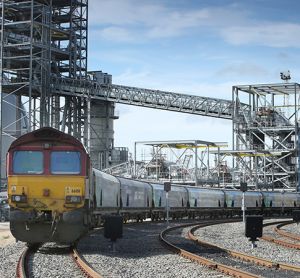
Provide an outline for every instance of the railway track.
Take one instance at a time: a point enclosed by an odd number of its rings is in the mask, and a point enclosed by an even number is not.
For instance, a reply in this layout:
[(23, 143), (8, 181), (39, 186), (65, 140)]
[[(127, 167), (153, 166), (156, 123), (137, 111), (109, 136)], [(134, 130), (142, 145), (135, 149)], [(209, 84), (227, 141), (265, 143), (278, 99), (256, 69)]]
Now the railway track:
[[(33, 274), (32, 276), (32, 256), (36, 255), (36, 254), (40, 247), (40, 245), (35, 245), (37, 246), (28, 247), (24, 250), (20, 257), (18, 261), (16, 272), (16, 277), (21, 278), (28, 278), (34, 276)], [(74, 248), (70, 248), (69, 254), (70, 254), (74, 262), (74, 266), (75, 268), (79, 268), (82, 275), (82, 277), (97, 278), (102, 278), (102, 276), (93, 269), (86, 261), (83, 257), (81, 257), (76, 248), (75, 246)], [(63, 272), (64, 270), (62, 267), (61, 271)], [(70, 274), (70, 278), (72, 276), (71, 272)], [(49, 271), (51, 271), (50, 268)]]
[[(222, 260), (221, 262), (213, 258), (199, 255), (199, 247), (194, 242), (199, 242), (199, 238), (193, 241), (185, 239), (194, 248), (185, 248), (186, 242), (178, 245), (168, 239), (174, 239), (174, 235), (169, 235), (174, 231), (194, 226), (185, 235), (192, 234), (197, 229), (211, 225), (226, 223), (237, 222), (237, 219), (225, 219), (227, 220), (209, 221), (202, 221), (201, 223), (185, 224), (167, 229), (160, 233), (160, 237), (162, 241), (169, 241), (169, 248), (184, 258), (188, 258), (211, 269), (216, 270), (235, 277), (283, 277), (299, 277), (299, 273), (300, 269), (296, 270), (294, 266), (287, 265), (260, 259), (260, 262), (256, 262), (259, 266), (255, 266), (256, 272), (252, 271), (254, 258), (253, 256), (243, 257), (237, 252), (206, 243), (201, 248), (201, 252), (204, 253), (203, 250), (208, 250), (207, 253), (214, 254)], [(103, 273), (102, 269), (96, 269), (100, 259), (91, 260), (91, 254), (87, 259), (91, 265), (90, 265), (80, 256), (81, 250), (77, 251), (76, 248), (71, 250), (66, 248), (60, 253), (65, 253), (70, 259), (74, 271), (80, 272), (80, 275), (73, 275), (77, 277), (102, 277), (98, 272)], [(40, 253), (45, 253), (49, 250), (42, 251), (38, 248), (26, 248), (19, 260), (17, 271), (17, 277), (31, 277), (32, 273), (32, 267), (34, 254), (38, 251)], [(92, 254), (97, 250), (96, 246), (103, 246), (103, 242), (100, 244), (95, 242), (95, 235), (92, 235), (93, 241), (91, 247)], [(35, 277), (55, 277), (49, 274), (54, 266), (49, 266), (47, 276), (39, 275), (32, 275)], [(272, 276), (265, 275), (263, 271), (266, 273), (271, 270), (277, 273)], [(128, 226), (129, 231), (141, 230), (134, 226)], [(132, 255), (132, 250), (127, 248), (122, 250), (128, 250), (130, 259)], [(144, 235), (148, 229), (146, 226), (141, 231)], [(50, 251), (54, 255), (58, 251), (54, 250)], [(242, 263), (238, 262), (239, 260), (248, 261)], [(108, 254), (107, 259), (113, 254)], [(280, 229), (280, 224), (276, 228)], [(231, 265), (227, 262), (231, 260)], [(163, 228), (162, 224), (157, 223)], [(70, 258), (70, 252), (73, 260)], [(150, 257), (147, 256), (147, 262)], [(131, 235), (128, 240), (133, 237)], [(105, 265), (105, 261), (101, 264)], [(118, 257), (122, 255), (118, 254)], [(231, 259), (226, 257), (232, 257)], [(252, 270), (250, 265), (252, 265)]]
[(102, 278), (102, 276), (93, 269), (85, 259), (81, 256), (75, 246), (71, 251), (71, 255), (73, 259), (78, 266), (85, 275), (86, 277), (93, 278)]
[(288, 225), (292, 223), (290, 222), (288, 223), (284, 223), (277, 225), (274, 229), (277, 233), (288, 238), (289, 238), (300, 241), (300, 236), (295, 234), (291, 233), (281, 230), (282, 227)]
[(40, 246), (33, 246), (31, 247), (26, 247), (26, 248), (22, 253), (19, 259), (17, 264), (16, 275), (17, 278), (26, 278), (30, 277), (29, 260), (31, 254), (35, 252), (38, 248)]
[[(210, 222), (202, 223), (198, 225), (192, 224), (193, 228), (190, 229), (188, 233), (188, 237), (197, 244), (200, 249), (189, 251), (184, 248), (177, 246), (165, 238), (167, 234), (176, 229), (188, 227), (188, 225), (170, 228), (165, 230), (161, 233), (160, 238), (168, 247), (178, 254), (191, 260), (229, 275), (236, 277), (260, 277), (261, 275), (264, 277), (273, 277), (275, 271), (276, 273), (276, 277), (299, 277), (300, 268), (295, 266), (275, 262), (259, 258), (242, 253), (223, 248), (200, 240), (193, 235), (194, 231), (203, 227), (216, 224), (234, 222), (232, 221)], [(232, 258), (245, 262), (245, 264), (232, 260)], [(233, 267), (233, 265), (237, 265), (240, 267)], [(178, 246), (183, 245), (181, 242)], [(215, 253), (215, 256), (211, 255)]]
[[(290, 233), (286, 232), (281, 230), (281, 227), (295, 223), (292, 221), (286, 221), (284, 222), (273, 222), (263, 225), (266, 226), (270, 226), (277, 225), (274, 229), (275, 233), (276, 233), (279, 235), (294, 241), (300, 241), (300, 236)], [(300, 244), (299, 244), (295, 242), (283, 240), (272, 236), (265, 236), (265, 235), (261, 238), (264, 240), (283, 246), (289, 248), (300, 250)]]

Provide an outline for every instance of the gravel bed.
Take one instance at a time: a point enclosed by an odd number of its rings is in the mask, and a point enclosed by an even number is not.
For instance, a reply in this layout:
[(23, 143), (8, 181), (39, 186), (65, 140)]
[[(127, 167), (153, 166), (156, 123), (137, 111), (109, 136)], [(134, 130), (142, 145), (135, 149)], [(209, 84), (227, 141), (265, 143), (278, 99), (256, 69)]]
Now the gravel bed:
[(293, 233), (297, 235), (300, 235), (300, 224), (293, 223), (293, 224), (288, 225), (281, 227), (281, 230), (288, 232)]
[[(70, 255), (69, 247), (65, 246), (58, 246), (54, 244), (49, 244), (44, 245), (35, 253), (29, 259), (31, 267), (30, 272), (31, 277), (41, 277), (46, 278), (59, 277), (63, 278), (76, 277), (85, 277), (79, 269), (77, 268)], [(16, 273), (17, 263), (19, 258), (26, 247), (25, 243), (21, 242), (17, 242), (8, 245), (4, 247), (0, 247), (0, 257), (1, 261), (0, 266), (0, 278), (12, 278), (16, 277)]]
[[(293, 275), (289, 272), (281, 270), (272, 269), (257, 265), (250, 262), (246, 262), (231, 256), (222, 250), (214, 248), (206, 247), (196, 244), (186, 238), (189, 231), (191, 227), (189, 227), (181, 230), (181, 231), (177, 230), (173, 231), (168, 235), (168, 239), (174, 244), (179, 247), (192, 253), (206, 258), (220, 264), (228, 265), (261, 277), (271, 278), (276, 277), (286, 278), (295, 277), (299, 277), (297, 273), (293, 273)], [(184, 238), (179, 237), (180, 233)]]
[(70, 255), (70, 246), (60, 246), (56, 244), (52, 243), (48, 243), (43, 245), (30, 257), (29, 262), (31, 266), (30, 277), (44, 277), (59, 277), (63, 278), (76, 277), (80, 278), (85, 277), (75, 263)]
[[(113, 253), (111, 242), (103, 237), (103, 230), (100, 230), (95, 233), (88, 236), (81, 240), (78, 246), (79, 251), (91, 265), (105, 277), (143, 278), (144, 277), (186, 277), (190, 278), (195, 277), (214, 277), (223, 278), (228, 276), (199, 265), (181, 257), (163, 247), (158, 239), (159, 232), (166, 228), (165, 223), (144, 223), (142, 224), (132, 224), (124, 226), (123, 238), (118, 240)], [(300, 266), (300, 253), (293, 250), (260, 240), (256, 249), (251, 249), (251, 244), (244, 235), (244, 223), (231, 223), (207, 227), (196, 231), (195, 235), (210, 242), (221, 246), (275, 261), (292, 264)], [(31, 273), (33, 277), (84, 277), (80, 270), (77, 269), (69, 253), (69, 247), (52, 244), (45, 244), (39, 250), (30, 260), (32, 264)], [(16, 242), (0, 248), (0, 277), (16, 277), (16, 268), (18, 259), (25, 248), (25, 244), (21, 242)], [(287, 231), (300, 234), (300, 226), (296, 224), (292, 224), (281, 228)], [(264, 234), (272, 236), (276, 235), (272, 231), (273, 227), (264, 228)], [(181, 229), (180, 234), (185, 235), (188, 229)], [(170, 226), (176, 225), (176, 223), (171, 223)], [(277, 220), (267, 220), (272, 222)], [(220, 257), (222, 261), (222, 253)], [(273, 277), (277, 277), (276, 273)]]
[(79, 242), (78, 249), (81, 255), (101, 274), (105, 277), (122, 277), (126, 278), (161, 277), (165, 278), (182, 277), (192, 278), (195, 277), (215, 277), (222, 278), (227, 276), (199, 265), (191, 261), (173, 253), (162, 246), (158, 238), (160, 232), (167, 227), (162, 223), (144, 223), (142, 224), (135, 224), (125, 225), (123, 231), (123, 238), (118, 240), (115, 247), (116, 251), (113, 253), (111, 242), (103, 236), (103, 231), (101, 230), (83, 239)]
[(18, 260), (22, 253), (25, 249), (25, 243), (21, 242), (17, 242), (19, 243), (12, 243), (4, 247), (0, 247), (0, 277), (7, 278), (11, 278), (16, 277), (16, 272), (17, 264)]
[[(280, 233), (275, 232), (274, 229), (277, 225), (273, 225), (271, 226), (267, 226), (263, 228), (263, 235), (266, 236), (276, 239), (286, 242), (295, 244), (299, 244), (299, 241), (297, 240), (292, 239), (279, 234)], [(283, 228), (280, 229), (283, 230)], [(293, 230), (289, 231), (292, 232), (292, 231)], [(294, 230), (293, 233), (295, 233)]]
[[(296, 265), (300, 267), (300, 253), (292, 249), (286, 248), (260, 239), (257, 243), (257, 247), (253, 249), (251, 248), (251, 244), (244, 234), (245, 230), (244, 224), (242, 222), (238, 222), (212, 226), (199, 229), (195, 232), (195, 236), (200, 238), (211, 243), (230, 249), (249, 254), (255, 256), (278, 262)], [(277, 220), (268, 220), (267, 222), (272, 222)]]

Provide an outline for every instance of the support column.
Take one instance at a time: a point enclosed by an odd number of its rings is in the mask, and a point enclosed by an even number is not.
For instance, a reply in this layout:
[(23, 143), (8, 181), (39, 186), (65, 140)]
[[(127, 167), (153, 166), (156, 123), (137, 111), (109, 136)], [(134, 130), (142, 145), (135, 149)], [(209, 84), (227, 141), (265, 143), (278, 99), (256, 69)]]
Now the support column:
[(197, 144), (195, 141), (195, 186), (198, 186), (198, 180), (197, 176), (198, 168), (198, 155)]
[(2, 2), (2, 11), (1, 15), (2, 19), (1, 24), (1, 37), (0, 56), (0, 163), (0, 186), (2, 183), (2, 176), (1, 172), (2, 166), (2, 154), (3, 136), (2, 130), (3, 128), (2, 114), (3, 96), (2, 88), (3, 84), (3, 59), (4, 35), (4, 12), (5, 4), (3, 0)]

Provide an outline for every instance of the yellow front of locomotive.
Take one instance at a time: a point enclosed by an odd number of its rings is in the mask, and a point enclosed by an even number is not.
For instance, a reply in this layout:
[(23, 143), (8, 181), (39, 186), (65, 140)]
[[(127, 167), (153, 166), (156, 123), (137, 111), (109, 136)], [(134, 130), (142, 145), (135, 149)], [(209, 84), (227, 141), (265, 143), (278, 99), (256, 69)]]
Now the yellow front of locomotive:
[(18, 176), (8, 176), (8, 189), (9, 203), (11, 208), (18, 208), (27, 211), (35, 210), (38, 213), (51, 213), (51, 215), (60, 215), (65, 212), (80, 208), (84, 206), (85, 186), (86, 178), (82, 176), (63, 176), (59, 177), (55, 176), (33, 176), (22, 175)]
[(86, 191), (88, 180), (89, 157), (80, 142), (70, 136), (49, 128), (45, 128), (32, 132), (34, 136), (31, 134), (24, 135), (25, 139), (13, 144), (9, 150), (7, 158), (8, 176), (8, 195), (10, 208), (10, 220), (12, 234), (19, 240), (31, 243), (36, 243), (52, 241), (66, 243), (72, 243), (87, 230), (86, 216), (87, 212), (86, 201)]

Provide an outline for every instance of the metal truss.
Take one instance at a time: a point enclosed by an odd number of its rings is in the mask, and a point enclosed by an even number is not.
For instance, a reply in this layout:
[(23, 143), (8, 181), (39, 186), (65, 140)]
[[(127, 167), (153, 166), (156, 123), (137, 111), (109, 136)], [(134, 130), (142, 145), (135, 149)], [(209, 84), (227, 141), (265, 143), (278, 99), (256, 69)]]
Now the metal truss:
[[(192, 114), (227, 119), (232, 119), (233, 111), (233, 102), (228, 100), (205, 97), (192, 95), (175, 93), (166, 91), (148, 89), (118, 85), (103, 85), (96, 82), (63, 78), (53, 77), (52, 80), (52, 91), (55, 91), (57, 94), (66, 95), (89, 96), (93, 99), (114, 102), (118, 103), (145, 107), (165, 110)], [(242, 103), (240, 105), (244, 111), (250, 108), (246, 105)]]

